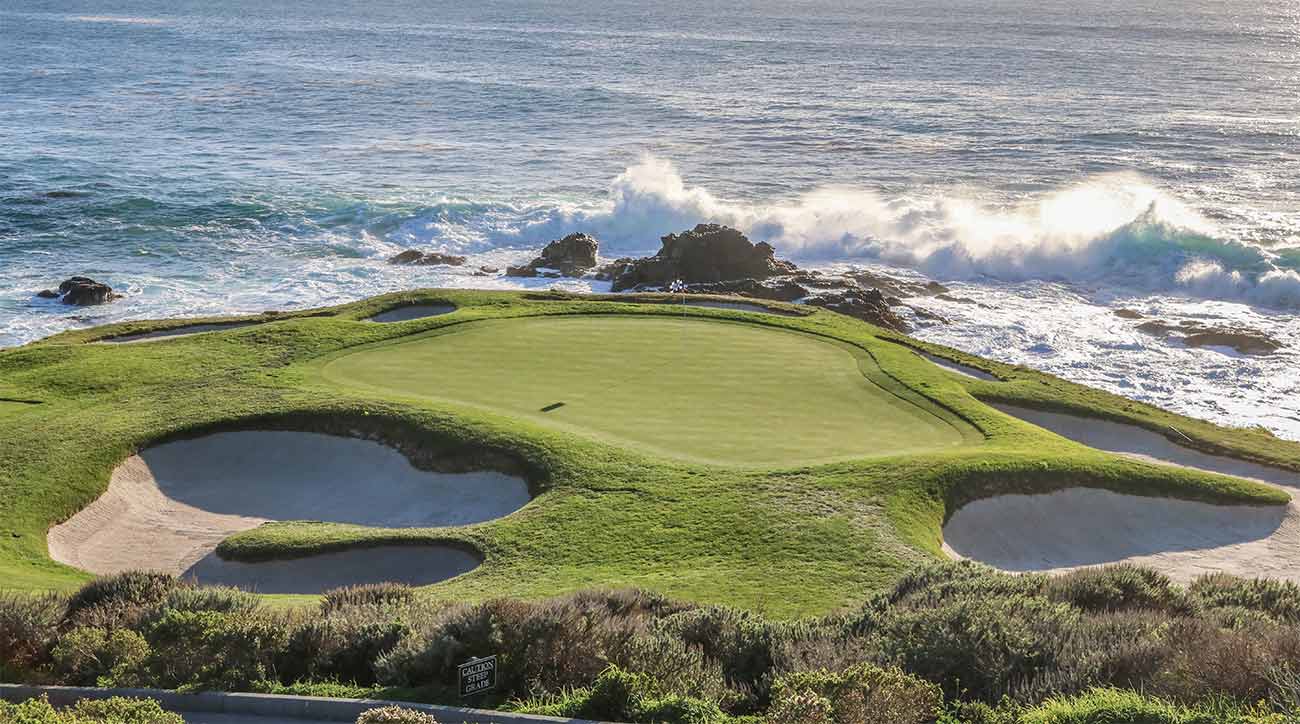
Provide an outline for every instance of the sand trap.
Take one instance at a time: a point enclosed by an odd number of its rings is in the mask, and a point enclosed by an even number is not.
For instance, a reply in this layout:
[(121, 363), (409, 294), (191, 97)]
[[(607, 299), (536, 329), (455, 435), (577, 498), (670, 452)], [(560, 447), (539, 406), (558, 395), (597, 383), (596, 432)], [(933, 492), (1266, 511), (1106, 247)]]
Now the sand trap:
[(185, 578), (192, 577), (206, 585), (228, 585), (267, 594), (318, 594), (337, 587), (370, 583), (397, 582), (415, 586), (432, 584), (471, 571), (481, 563), (481, 558), (469, 552), (449, 546), (431, 545), (412, 545), (361, 548), (294, 559), (249, 563), (224, 560), (212, 552), (182, 573)]
[(997, 377), (982, 370), (955, 362), (939, 357), (918, 351), (917, 354), (934, 364), (948, 371), (970, 378), (987, 381), (1001, 381)]
[[(1181, 582), (1212, 572), (1300, 581), (1300, 511), (1294, 498), (1288, 506), (1222, 506), (1173, 499), (1126, 495), (1098, 489), (1072, 488), (1042, 495), (1008, 495), (975, 501), (955, 512), (944, 529), (945, 549), (952, 556), (978, 560), (1009, 571), (1060, 572), (1083, 566), (1124, 561), (1153, 568)], [(1258, 480), (1281, 488), (1295, 496), (1300, 495), (1300, 474), (1199, 452), (1177, 445), (1160, 435), (1132, 425), (1000, 405), (996, 408), (1089, 446), (1157, 463), (1177, 465)]]
[(397, 307), (379, 313), (367, 319), (367, 321), (382, 323), (400, 322), (443, 315), (456, 311), (456, 306), (448, 304), (416, 304)]
[[(189, 572), (222, 576), (222, 582), (236, 584), (241, 570), (253, 585), (279, 567), (256, 563), (249, 566), (198, 566), (225, 537), (272, 520), (308, 520), (388, 527), (424, 527), (466, 525), (502, 517), (528, 503), (529, 495), (525, 480), (495, 472), (444, 474), (416, 470), (400, 452), (374, 442), (309, 433), (266, 431), (225, 433), (160, 445), (128, 459), (114, 471), (107, 491), (96, 501), (48, 533), (49, 552), (53, 559), (101, 575), (131, 569), (150, 569), (179, 574)], [(347, 560), (361, 563), (347, 575), (354, 581), (369, 580), (380, 554), (355, 552)], [(442, 570), (462, 572), (464, 557), (447, 548)], [(432, 576), (439, 567), (428, 564), (435, 550), (402, 548), (402, 556), (420, 555)]]
[(189, 336), (210, 332), (220, 331), (266, 323), (262, 321), (243, 321), (239, 322), (213, 323), (191, 325), (143, 333), (130, 334), (99, 340), (100, 343), (114, 344), (137, 343), (160, 339)]

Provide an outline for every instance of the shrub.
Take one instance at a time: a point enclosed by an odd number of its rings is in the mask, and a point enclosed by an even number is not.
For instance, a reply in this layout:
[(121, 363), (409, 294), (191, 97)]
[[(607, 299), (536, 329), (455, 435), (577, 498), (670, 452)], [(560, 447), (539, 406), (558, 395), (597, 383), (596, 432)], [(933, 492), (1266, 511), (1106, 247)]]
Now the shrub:
[(438, 724), (437, 720), (431, 715), (415, 710), (400, 707), (395, 705), (370, 709), (362, 713), (356, 720), (356, 724)]
[(1201, 577), (1194, 581), (1188, 589), (1190, 596), (1205, 606), (1213, 608), (1235, 607), (1260, 613), (1282, 623), (1300, 624), (1300, 586), (1292, 582), (1264, 579), (1249, 580), (1219, 573)]
[(706, 660), (717, 662), (728, 684), (741, 691), (750, 692), (753, 698), (752, 705), (762, 709), (766, 706), (774, 670), (775, 652), (783, 633), (793, 636), (790, 631), (782, 631), (778, 625), (769, 623), (756, 614), (732, 608), (713, 606), (685, 611), (655, 622), (655, 633), (677, 639), (689, 646), (698, 648)]
[(125, 604), (150, 605), (160, 602), (171, 592), (181, 588), (191, 587), (188, 583), (168, 574), (140, 571), (129, 571), (123, 573), (100, 577), (86, 584), (71, 596), (67, 609), (67, 615), (72, 616), (84, 610), (112, 602)]
[(286, 633), (275, 622), (261, 617), (208, 611), (183, 611), (169, 610), (146, 632), (151, 651), (147, 664), (154, 685), (169, 688), (239, 690), (272, 675), (275, 654), (285, 643)]
[(1171, 635), (1179, 642), (1178, 651), (1165, 665), (1159, 676), (1154, 677), (1148, 688), (1154, 693), (1185, 701), (1216, 695), (1228, 696), (1236, 700), (1252, 702), (1268, 698), (1276, 693), (1274, 680), (1279, 663), (1300, 661), (1300, 630), (1271, 623), (1257, 623), (1248, 627), (1225, 629), (1208, 622), (1186, 622)]
[(405, 624), (394, 619), (384, 608), (357, 605), (335, 610), (331, 615), (305, 621), (293, 626), (288, 636), (287, 645), (277, 664), (277, 672), (287, 680), (310, 679), (316, 680), (325, 679), (367, 686), (376, 683), (374, 664), (382, 656), (390, 652), (410, 630)]
[(45, 663), (49, 649), (56, 635), (58, 626), (65, 607), (63, 600), (55, 596), (0, 592), (0, 681), (16, 682), (25, 678), (31, 671)]
[(1185, 591), (1177, 587), (1165, 576), (1155, 571), (1127, 564), (1120, 564), (1096, 568), (1085, 568), (1051, 579), (1045, 590), (1045, 596), (1052, 600), (1065, 602), (1089, 612), (1111, 612), (1132, 609), (1146, 609), (1163, 611), (1177, 615), (1188, 615), (1196, 611), (1195, 602)]
[(1053, 603), (1041, 598), (1016, 595), (1006, 598), (963, 596), (932, 608), (892, 610), (885, 615), (872, 638), (882, 662), (892, 664), (942, 686), (946, 696), (996, 701), (1015, 684), (1051, 668), (1056, 664), (1056, 655), (1067, 635), (1080, 621), (1078, 612), (1067, 604)]
[(182, 587), (169, 592), (157, 607), (157, 611), (209, 611), (232, 614), (251, 615), (260, 608), (259, 599), (253, 594), (234, 587)]
[(341, 587), (326, 592), (321, 603), (321, 612), (326, 615), (344, 608), (355, 606), (396, 605), (408, 604), (414, 600), (414, 590), (406, 584), (388, 582)]
[(591, 687), (572, 690), (560, 695), (537, 698), (530, 701), (515, 703), (515, 711), (557, 717), (591, 719), (604, 721), (644, 722), (659, 724), (717, 724), (730, 720), (716, 703), (677, 694), (662, 694), (659, 685), (649, 676), (625, 671), (616, 666), (610, 666), (599, 675)]
[[(934, 720), (943, 704), (942, 690), (937, 685), (909, 675), (896, 668), (884, 668), (868, 664), (862, 664), (840, 672), (819, 671), (794, 673), (778, 678), (772, 687), (773, 702), (793, 698), (803, 703), (811, 694), (829, 703), (830, 720), (839, 724), (923, 724)], [(778, 709), (798, 709), (803, 705), (779, 704)]]
[(62, 683), (87, 686), (139, 686), (142, 682), (140, 675), (149, 654), (149, 645), (139, 633), (126, 629), (107, 631), (95, 628), (78, 628), (62, 636), (53, 649), (52, 656), (55, 672), (60, 675)]
[(1242, 710), (1231, 704), (1211, 703), (1194, 707), (1182, 706), (1133, 691), (1100, 688), (1072, 698), (1054, 698), (1027, 712), (1021, 718), (1022, 724), (1285, 724), (1287, 718), (1257, 710)]
[(58, 710), (51, 706), (46, 695), (17, 704), (0, 702), (0, 722), (7, 724), (116, 724), (185, 724), (180, 714), (164, 711), (157, 702), (151, 699), (131, 699), (116, 697), (104, 700), (82, 700), (70, 708)]

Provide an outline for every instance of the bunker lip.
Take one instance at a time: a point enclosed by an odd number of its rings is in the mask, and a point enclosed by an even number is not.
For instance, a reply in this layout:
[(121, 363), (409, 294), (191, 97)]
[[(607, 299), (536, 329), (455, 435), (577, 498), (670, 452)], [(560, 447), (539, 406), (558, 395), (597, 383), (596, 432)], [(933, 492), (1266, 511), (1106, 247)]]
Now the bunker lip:
[(263, 324), (270, 320), (251, 320), (245, 321), (206, 323), (202, 323), (146, 332), (126, 334), (97, 340), (97, 343), (108, 344), (129, 344), (145, 342), (155, 340), (189, 336)]
[(205, 585), (226, 585), (266, 594), (318, 594), (341, 586), (390, 582), (419, 586), (440, 582), (471, 571), (482, 563), (482, 557), (459, 546), (440, 544), (411, 544), (362, 547), (320, 553), (296, 558), (249, 562), (226, 560), (214, 552), (207, 554), (182, 573), (182, 578), (191, 578)]
[(1091, 488), (1070, 488), (1040, 495), (1002, 495), (974, 501), (954, 512), (944, 527), (944, 548), (951, 556), (976, 560), (1009, 571), (1062, 572), (1084, 566), (1123, 561), (1150, 567), (1182, 582), (1212, 572), (1300, 581), (1300, 474), (1243, 461), (1206, 454), (1180, 446), (1161, 435), (1132, 425), (999, 404), (995, 408), (1085, 445), (1155, 463), (1178, 466), (1250, 479), (1280, 488), (1294, 496), (1287, 506), (1216, 505), (1177, 499), (1129, 495)]
[(953, 373), (969, 378), (985, 381), (1000, 381), (998, 377), (979, 369), (930, 354), (918, 351), (917, 354), (933, 364)]
[(393, 307), (375, 314), (363, 320), (378, 323), (391, 323), (409, 321), (448, 314), (457, 310), (456, 305), (443, 303), (417, 303)]
[[(125, 460), (113, 473), (106, 493), (48, 534), (49, 553), (54, 560), (98, 574), (141, 568), (179, 574), (214, 575), (235, 586), (242, 574), (249, 584), (270, 584), (281, 564), (216, 565), (209, 560), (222, 539), (272, 520), (312, 520), (391, 528), (416, 528), (467, 525), (504, 517), (530, 501), (527, 481), (497, 472), (439, 473), (416, 469), (402, 453), (372, 441), (313, 433), (282, 431), (244, 431), (217, 433), (159, 444)], [(434, 572), (463, 571), (466, 552), (451, 546), (415, 546), (425, 550), (422, 566)], [(341, 574), (368, 581), (372, 570), (386, 570), (375, 553), (343, 557)], [(442, 569), (429, 562), (429, 549), (451, 551)]]

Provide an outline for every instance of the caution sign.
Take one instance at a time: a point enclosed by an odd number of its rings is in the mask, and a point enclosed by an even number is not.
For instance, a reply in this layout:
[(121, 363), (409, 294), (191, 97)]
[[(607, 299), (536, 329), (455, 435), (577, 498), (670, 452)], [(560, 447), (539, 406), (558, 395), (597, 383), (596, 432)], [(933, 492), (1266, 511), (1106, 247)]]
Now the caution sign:
[(497, 655), (474, 659), (466, 663), (460, 664), (458, 668), (459, 676), (459, 691), (462, 698), (472, 696), (494, 690), (497, 685)]

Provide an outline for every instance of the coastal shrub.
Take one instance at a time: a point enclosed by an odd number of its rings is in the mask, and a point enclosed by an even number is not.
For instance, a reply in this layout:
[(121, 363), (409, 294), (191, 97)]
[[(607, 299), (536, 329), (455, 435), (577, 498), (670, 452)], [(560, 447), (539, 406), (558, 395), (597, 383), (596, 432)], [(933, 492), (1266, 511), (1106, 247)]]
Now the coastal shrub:
[(942, 686), (946, 696), (995, 702), (1016, 684), (1054, 666), (1065, 639), (1081, 620), (1079, 612), (1071, 606), (1037, 597), (1015, 595), (1005, 598), (961, 596), (929, 608), (892, 610), (883, 617), (871, 638), (882, 663), (892, 664)]
[(291, 626), (285, 649), (277, 660), (277, 673), (286, 680), (329, 680), (367, 686), (377, 683), (373, 663), (392, 650), (409, 632), (409, 626), (395, 618), (392, 611), (386, 607), (370, 605), (352, 605), (342, 608), (335, 608), (331, 614), (298, 622)]
[(256, 595), (234, 587), (216, 586), (206, 587), (183, 587), (170, 591), (156, 608), (157, 612), (170, 611), (208, 611), (231, 614), (250, 615), (259, 609), (260, 604)]
[(681, 612), (657, 621), (654, 626), (656, 633), (678, 639), (688, 646), (698, 648), (706, 659), (717, 663), (728, 685), (734, 689), (751, 694), (753, 707), (766, 707), (774, 669), (775, 653), (781, 635), (780, 625), (771, 623), (754, 613), (726, 607), (711, 606)]
[(321, 604), (321, 613), (326, 615), (344, 608), (355, 606), (396, 605), (409, 604), (414, 598), (414, 591), (410, 586), (400, 583), (386, 582), (342, 587), (325, 592)]
[(868, 664), (862, 664), (839, 672), (815, 671), (789, 674), (778, 678), (772, 686), (772, 699), (778, 712), (799, 710), (813, 697), (828, 703), (829, 721), (838, 724), (923, 724), (933, 721), (942, 709), (943, 695), (939, 686), (907, 674), (896, 668), (885, 668)]
[(1273, 680), (1279, 663), (1300, 661), (1300, 629), (1264, 622), (1232, 629), (1223, 628), (1206, 621), (1188, 621), (1179, 626), (1171, 635), (1179, 644), (1177, 651), (1164, 665), (1160, 675), (1152, 678), (1148, 688), (1154, 693), (1182, 701), (1191, 701), (1209, 696), (1224, 696), (1251, 703), (1277, 695)]
[(129, 629), (106, 630), (95, 628), (78, 628), (64, 634), (53, 648), (51, 656), (54, 669), (62, 683), (85, 686), (137, 686), (142, 684), (141, 673), (149, 654), (149, 645), (141, 635)]
[(386, 706), (365, 710), (356, 720), (356, 724), (438, 724), (438, 719), (427, 713), (398, 706)]
[(1291, 582), (1266, 579), (1245, 579), (1221, 573), (1202, 576), (1191, 583), (1188, 589), (1189, 596), (1209, 608), (1238, 608), (1260, 613), (1280, 623), (1300, 624), (1300, 585)]
[(156, 700), (115, 697), (102, 700), (83, 699), (70, 708), (56, 709), (50, 704), (46, 695), (17, 704), (0, 701), (0, 724), (185, 724), (180, 714), (164, 711)]
[(83, 610), (109, 603), (148, 605), (159, 603), (170, 593), (178, 589), (191, 587), (189, 583), (167, 574), (143, 571), (128, 571), (122, 573), (99, 577), (83, 586), (71, 596), (67, 608), (67, 616), (73, 616)]
[(1049, 581), (1048, 577), (1036, 574), (1010, 575), (1002, 573), (984, 564), (965, 560), (940, 562), (918, 567), (904, 574), (889, 591), (868, 602), (863, 612), (897, 606), (916, 607), (932, 606), (958, 596), (1008, 597), (1041, 595)]
[(46, 662), (48, 652), (55, 639), (66, 603), (58, 596), (0, 592), (0, 681), (9, 682), (22, 681), (34, 670)]
[(1257, 707), (1240, 707), (1230, 702), (1211, 700), (1198, 705), (1184, 706), (1134, 691), (1109, 688), (1097, 688), (1074, 697), (1057, 697), (1021, 714), (1020, 724), (1285, 724), (1296, 721), (1287, 715), (1268, 711)]
[(1155, 571), (1127, 564), (1120, 564), (1094, 568), (1081, 569), (1051, 579), (1045, 587), (1044, 595), (1051, 600), (1068, 603), (1087, 612), (1107, 612), (1131, 609), (1147, 609), (1163, 611), (1176, 615), (1187, 615), (1195, 612), (1195, 602), (1184, 590), (1174, 585), (1167, 577)]
[(146, 637), (151, 649), (147, 666), (153, 685), (165, 688), (240, 690), (259, 680), (272, 678), (275, 654), (282, 648), (287, 638), (285, 630), (273, 620), (262, 617), (209, 611), (186, 611), (168, 610), (149, 628)]
[(724, 713), (717, 703), (676, 693), (664, 693), (661, 685), (650, 676), (625, 671), (616, 666), (611, 666), (602, 671), (590, 687), (571, 690), (558, 694), (514, 702), (512, 709), (521, 713), (558, 717), (654, 724), (719, 724), (735, 721)]
[(970, 702), (958, 700), (948, 701), (936, 724), (1021, 724), (1025, 709), (1021, 703), (1009, 697), (1005, 697), (994, 706), (984, 702)]

